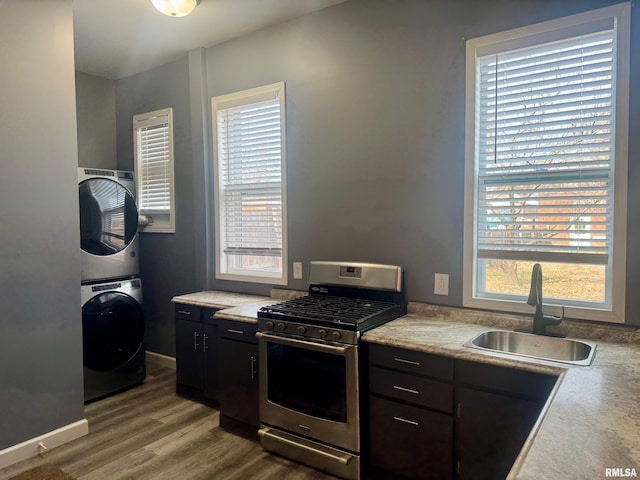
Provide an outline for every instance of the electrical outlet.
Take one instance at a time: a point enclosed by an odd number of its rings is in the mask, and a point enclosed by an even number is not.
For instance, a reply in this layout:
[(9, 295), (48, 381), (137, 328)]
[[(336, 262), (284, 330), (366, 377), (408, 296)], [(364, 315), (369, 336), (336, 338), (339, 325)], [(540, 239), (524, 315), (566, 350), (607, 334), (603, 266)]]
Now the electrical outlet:
[(434, 280), (434, 294), (439, 295), (448, 296), (449, 284), (449, 275), (445, 274), (435, 273)]
[(296, 279), (302, 279), (303, 277), (302, 266), (302, 262), (293, 262), (293, 278)]

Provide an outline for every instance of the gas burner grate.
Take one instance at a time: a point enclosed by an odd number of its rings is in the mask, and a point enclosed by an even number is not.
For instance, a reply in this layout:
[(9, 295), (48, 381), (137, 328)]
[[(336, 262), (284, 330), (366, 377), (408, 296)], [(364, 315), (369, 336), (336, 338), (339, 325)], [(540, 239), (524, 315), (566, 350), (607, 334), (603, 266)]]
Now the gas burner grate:
[(290, 316), (300, 319), (329, 320), (345, 323), (357, 324), (383, 312), (398, 307), (394, 303), (348, 297), (320, 296), (309, 295), (259, 309), (267, 313), (273, 313)]

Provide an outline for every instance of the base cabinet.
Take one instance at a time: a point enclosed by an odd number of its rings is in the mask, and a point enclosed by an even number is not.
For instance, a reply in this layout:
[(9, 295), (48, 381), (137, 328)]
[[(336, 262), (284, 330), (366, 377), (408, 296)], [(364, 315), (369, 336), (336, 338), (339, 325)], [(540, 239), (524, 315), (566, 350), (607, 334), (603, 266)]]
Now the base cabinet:
[(453, 437), (452, 405), (453, 401), (453, 359), (384, 346), (371, 345), (369, 349), (369, 424), (370, 478), (379, 479), (394, 478), (424, 480), (444, 480), (452, 478), (453, 453), (452, 447)]
[(218, 348), (217, 319), (213, 318), (217, 309), (211, 308), (202, 308), (197, 306), (182, 304), (175, 304), (176, 357), (176, 381), (178, 391), (193, 396), (202, 396), (206, 400), (215, 404), (218, 400)]
[(219, 373), (220, 409), (220, 424), (225, 428), (249, 435), (255, 436), (259, 427), (258, 366), (258, 345), (256, 337), (257, 325), (242, 322), (220, 319), (218, 325), (218, 344), (220, 363)]
[(393, 347), (369, 344), (369, 479), (431, 479), (498, 480), (506, 478), (557, 380), (554, 376), (439, 356)]
[(176, 380), (178, 385), (192, 388), (198, 390), (202, 390), (203, 386), (203, 366), (202, 353), (200, 344), (202, 340), (202, 323), (180, 319), (176, 319), (175, 325), (176, 337)]
[(458, 479), (471, 480), (493, 480), (506, 478), (511, 468), (539, 415), (557, 379), (553, 376), (466, 361), (457, 361), (456, 366), (456, 400), (455, 439), (456, 475)]

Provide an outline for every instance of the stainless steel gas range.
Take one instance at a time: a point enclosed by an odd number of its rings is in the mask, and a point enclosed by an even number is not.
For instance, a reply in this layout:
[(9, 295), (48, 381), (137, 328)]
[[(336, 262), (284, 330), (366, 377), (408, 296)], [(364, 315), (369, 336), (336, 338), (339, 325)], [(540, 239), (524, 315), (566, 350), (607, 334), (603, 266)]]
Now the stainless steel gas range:
[(309, 272), (309, 291), (307, 296), (262, 308), (258, 313), (260, 377), (260, 440), (263, 448), (341, 477), (351, 479), (361, 479), (361, 392), (359, 339), (363, 332), (406, 314), (406, 304), (402, 282), (402, 269), (397, 266), (363, 263), (311, 262)]

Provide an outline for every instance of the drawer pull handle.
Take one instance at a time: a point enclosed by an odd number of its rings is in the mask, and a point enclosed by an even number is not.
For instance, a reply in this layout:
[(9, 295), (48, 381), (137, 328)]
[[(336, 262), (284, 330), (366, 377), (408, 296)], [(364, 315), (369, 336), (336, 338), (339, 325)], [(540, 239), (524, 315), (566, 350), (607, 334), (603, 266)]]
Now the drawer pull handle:
[(251, 356), (250, 360), (251, 378), (252, 380), (255, 379), (258, 374), (257, 369), (255, 368), (257, 364), (257, 358), (253, 356)]
[(395, 357), (394, 360), (398, 362), (416, 366), (420, 366), (420, 363), (418, 362)]
[(393, 388), (400, 391), (413, 394), (419, 395), (419, 391), (412, 389), (396, 385), (394, 385)]
[(187, 310), (178, 310), (178, 313), (184, 315), (191, 315), (191, 312)]
[(227, 332), (237, 334), (243, 334), (245, 333), (241, 330), (233, 329), (227, 329)]
[(419, 423), (414, 421), (402, 418), (403, 417), (394, 416), (393, 419), (397, 421), (401, 422), (415, 426), (419, 426)]

